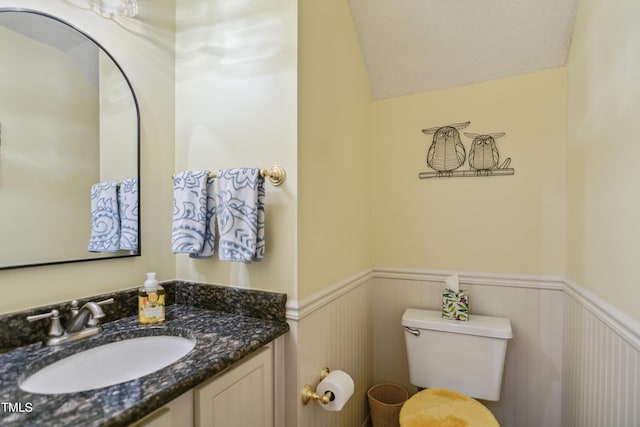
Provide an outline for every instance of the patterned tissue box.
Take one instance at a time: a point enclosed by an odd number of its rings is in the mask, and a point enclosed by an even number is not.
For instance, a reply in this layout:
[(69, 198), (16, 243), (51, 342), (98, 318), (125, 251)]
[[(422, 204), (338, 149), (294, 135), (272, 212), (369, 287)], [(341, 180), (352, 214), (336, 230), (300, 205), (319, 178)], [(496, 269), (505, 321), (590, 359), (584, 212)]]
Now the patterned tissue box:
[(461, 290), (457, 293), (449, 289), (445, 289), (443, 294), (442, 309), (442, 317), (445, 319), (465, 321), (469, 321), (469, 293), (465, 290)]

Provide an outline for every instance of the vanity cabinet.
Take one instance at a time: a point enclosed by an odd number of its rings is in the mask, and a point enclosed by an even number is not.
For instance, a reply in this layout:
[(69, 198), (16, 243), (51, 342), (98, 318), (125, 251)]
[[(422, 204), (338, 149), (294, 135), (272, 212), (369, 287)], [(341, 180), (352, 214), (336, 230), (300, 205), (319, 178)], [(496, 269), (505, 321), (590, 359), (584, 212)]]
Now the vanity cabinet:
[(194, 391), (195, 427), (270, 427), (274, 427), (273, 348), (269, 345), (260, 350), (249, 359), (225, 373), (198, 387)]
[(284, 394), (275, 392), (275, 387), (281, 387), (282, 379), (277, 377), (283, 373), (283, 359), (278, 366), (274, 366), (274, 361), (282, 359), (279, 354), (280, 339), (266, 345), (243, 361), (174, 400), (135, 423), (130, 427), (274, 427), (281, 416), (282, 408), (278, 409), (281, 399), (274, 396)]
[(193, 390), (190, 390), (147, 416), (131, 425), (130, 427), (194, 427)]

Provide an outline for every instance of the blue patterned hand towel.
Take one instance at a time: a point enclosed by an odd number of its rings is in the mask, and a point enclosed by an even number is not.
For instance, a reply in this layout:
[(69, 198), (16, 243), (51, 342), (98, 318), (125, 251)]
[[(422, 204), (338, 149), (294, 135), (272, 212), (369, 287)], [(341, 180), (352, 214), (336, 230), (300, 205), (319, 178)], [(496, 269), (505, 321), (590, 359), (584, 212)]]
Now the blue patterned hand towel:
[(119, 250), (120, 234), (120, 222), (117, 195), (117, 183), (114, 181), (95, 184), (91, 187), (91, 220), (92, 226), (90, 240), (88, 246), (88, 252), (116, 252)]
[(264, 258), (265, 244), (264, 226), (265, 220), (264, 201), (265, 197), (264, 180), (258, 168), (241, 168), (235, 169), (219, 170), (217, 177), (217, 200), (219, 237), (219, 256), (221, 260), (249, 263), (253, 261), (260, 261)]
[(173, 222), (172, 233), (172, 253), (188, 253), (191, 258), (209, 258), (213, 256), (215, 245), (215, 223), (216, 213), (215, 200), (213, 192), (213, 179), (208, 179), (209, 171), (204, 170), (200, 171), (186, 171), (175, 174), (174, 181)]
[(139, 226), (138, 218), (139, 214), (138, 193), (138, 177), (123, 180), (118, 189), (119, 216), (120, 218), (120, 237), (119, 248), (122, 250), (138, 251), (138, 236)]

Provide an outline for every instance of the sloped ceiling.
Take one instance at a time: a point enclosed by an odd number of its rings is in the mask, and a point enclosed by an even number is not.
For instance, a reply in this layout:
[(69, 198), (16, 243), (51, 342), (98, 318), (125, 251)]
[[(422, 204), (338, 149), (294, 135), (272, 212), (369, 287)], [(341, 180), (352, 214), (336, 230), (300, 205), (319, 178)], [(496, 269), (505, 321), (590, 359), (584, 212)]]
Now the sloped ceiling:
[(476, 82), (492, 80), (563, 66), (567, 60), (578, 0), (348, 0), (363, 53), (374, 98), (380, 99), (456, 87)]

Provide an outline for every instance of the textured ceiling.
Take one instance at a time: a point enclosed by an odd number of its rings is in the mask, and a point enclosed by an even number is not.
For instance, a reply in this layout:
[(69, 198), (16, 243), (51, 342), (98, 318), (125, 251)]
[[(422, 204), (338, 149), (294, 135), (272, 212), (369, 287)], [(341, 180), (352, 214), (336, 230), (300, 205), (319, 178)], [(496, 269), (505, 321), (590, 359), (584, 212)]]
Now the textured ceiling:
[(449, 88), (476, 82), (491, 80), (562, 66), (566, 63), (578, 0), (348, 0), (360, 41), (374, 98), (379, 99)]

